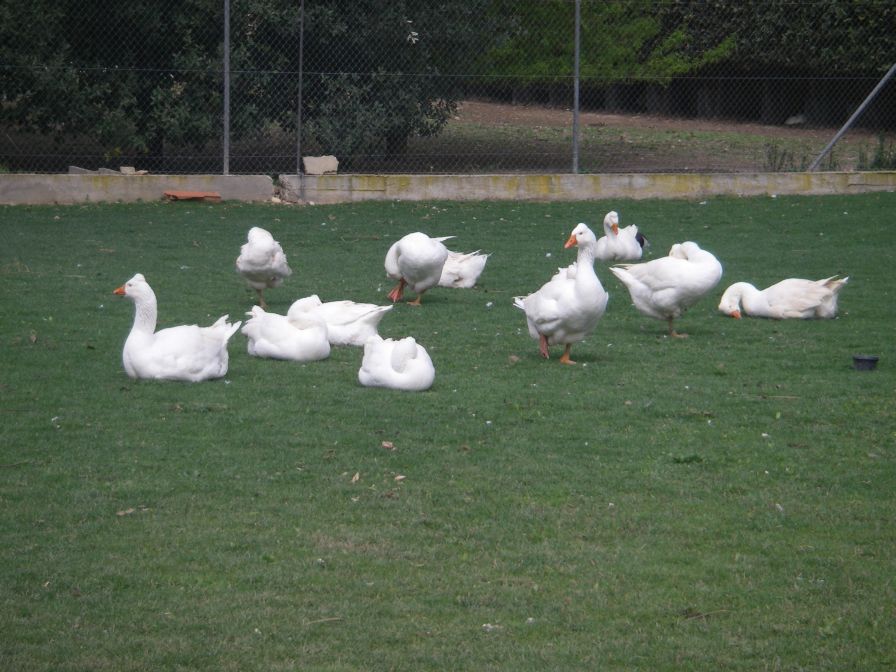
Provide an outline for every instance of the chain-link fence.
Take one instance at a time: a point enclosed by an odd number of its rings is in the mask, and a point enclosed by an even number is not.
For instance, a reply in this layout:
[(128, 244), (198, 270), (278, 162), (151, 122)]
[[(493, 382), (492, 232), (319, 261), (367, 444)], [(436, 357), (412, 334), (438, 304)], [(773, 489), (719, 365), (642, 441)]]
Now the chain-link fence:
[(341, 172), (404, 173), (746, 171), (807, 169), (837, 131), (877, 87), (876, 95), (820, 165), (824, 170), (895, 167), (896, 82), (884, 79), (896, 59), (896, 3), (873, 0), (762, 1), (558, 0), (163, 0), (145, 4), (81, 0), (37, 0), (0, 7), (0, 170), (48, 172), (128, 166), (157, 173), (297, 173), (302, 155), (335, 155)]

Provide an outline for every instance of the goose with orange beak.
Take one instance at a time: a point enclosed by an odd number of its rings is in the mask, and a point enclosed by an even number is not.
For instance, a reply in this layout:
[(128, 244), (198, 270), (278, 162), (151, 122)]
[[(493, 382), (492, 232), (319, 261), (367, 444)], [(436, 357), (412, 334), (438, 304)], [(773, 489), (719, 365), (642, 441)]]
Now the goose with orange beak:
[(575, 273), (559, 273), (535, 292), (526, 296), (515, 297), (514, 305), (524, 311), (530, 336), (539, 342), (539, 350), (542, 357), (549, 358), (549, 345), (564, 345), (564, 351), (559, 360), (564, 364), (575, 364), (569, 357), (572, 344), (582, 341), (593, 332), (606, 310), (608, 296), (594, 270), (596, 235), (582, 222), (574, 229), (565, 244), (564, 248), (578, 247)]
[(737, 282), (728, 287), (723, 294), (719, 306), (719, 311), (739, 320), (743, 315), (774, 319), (824, 319), (837, 317), (838, 294), (849, 279), (834, 276), (819, 280), (812, 280), (790, 277), (762, 290), (747, 282)]
[(619, 214), (615, 211), (611, 211), (606, 214), (603, 223), (605, 235), (597, 240), (596, 259), (600, 261), (636, 261), (642, 259), (643, 249), (650, 245), (635, 224), (623, 228), (619, 228)]

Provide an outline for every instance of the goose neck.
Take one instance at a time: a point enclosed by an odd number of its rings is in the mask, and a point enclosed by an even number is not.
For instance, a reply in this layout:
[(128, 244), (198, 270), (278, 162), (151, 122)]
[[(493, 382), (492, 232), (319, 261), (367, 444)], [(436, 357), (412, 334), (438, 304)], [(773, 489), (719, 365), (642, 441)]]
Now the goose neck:
[(157, 304), (155, 296), (154, 296), (142, 297), (135, 301), (135, 317), (133, 329), (149, 333), (155, 333), (157, 318)]
[(595, 251), (592, 245), (580, 245), (577, 254), (577, 266), (579, 269), (586, 268), (590, 269), (593, 274), (594, 272)]

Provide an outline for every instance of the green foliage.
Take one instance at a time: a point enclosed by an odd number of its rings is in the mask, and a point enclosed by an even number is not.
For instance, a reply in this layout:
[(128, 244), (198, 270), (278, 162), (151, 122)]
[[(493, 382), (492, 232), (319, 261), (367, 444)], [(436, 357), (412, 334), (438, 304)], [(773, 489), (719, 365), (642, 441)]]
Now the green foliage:
[[(3, 71), (5, 103), (0, 120), (22, 130), (67, 136), (90, 135), (111, 153), (160, 153), (166, 140), (199, 147), (220, 131), (220, 79), (219, 35), (206, 27), (221, 25), (220, 5), (206, 0), (192, 0), (159, 10), (155, 5), (65, 2), (16, 4), (5, 28), (11, 29), (10, 40), (0, 40), (0, 62), (13, 66)], [(18, 27), (35, 20), (38, 13), (44, 40), (34, 43), (29, 33), (18, 34)]]
[[(0, 120), (19, 129), (68, 136), (83, 134), (96, 138), (109, 151), (163, 155), (165, 143), (198, 147), (219, 139), (221, 133), (223, 20), (221, 2), (192, 0), (167, 6), (68, 2), (7, 5), (0, 43), (4, 98)], [(495, 24), (480, 19), (485, 0), (460, 3), (341, 1), (306, 2), (305, 31), (305, 117), (309, 130), (308, 142), (329, 153), (401, 152), (408, 137), (438, 133), (451, 114), (461, 91), (458, 78), (449, 76), (492, 31)], [(232, 139), (255, 138), (269, 128), (295, 130), (299, 64), (299, 3), (276, 0), (234, 0), (231, 7)], [(18, 33), (18, 25), (34, 26), (40, 16), (41, 40), (34, 40), (30, 30)]]
[[(731, 52), (733, 40), (725, 37), (699, 54), (689, 53), (686, 48), (693, 38), (686, 24), (664, 25), (654, 3), (646, 0), (633, 2), (589, 2), (581, 5), (581, 37), (580, 72), (583, 79), (609, 83), (624, 81), (666, 82), (671, 76), (686, 74), (706, 64), (720, 60)], [(568, 82), (573, 70), (574, 43), (571, 37), (574, 24), (574, 3), (564, 0), (524, 3), (496, 0), (493, 10), (497, 15), (507, 17), (507, 31), (492, 49), (484, 53), (481, 66), (488, 75), (517, 77), (536, 82)]]
[[(376, 156), (403, 152), (409, 139), (439, 134), (472, 81), (486, 87), (552, 85), (568, 90), (573, 64), (573, 3), (569, 0), (435, 2), (431, 0), (362, 1), (317, 0), (305, 3), (303, 114), (308, 149), (340, 155), (349, 170), (351, 155)], [(107, 155), (164, 156), (166, 144), (199, 149), (220, 140), (223, 93), (223, 9), (217, 0), (146, 4), (38, 0), (0, 5), (0, 123), (14, 131), (44, 134), (58, 139), (87, 138), (100, 144)], [(854, 1), (736, 3), (721, 1), (582, 1), (581, 72), (584, 83), (599, 86), (622, 82), (668, 83), (671, 78), (697, 73), (720, 62), (741, 70), (797, 69), (833, 75), (877, 74), (891, 65), (896, 48), (896, 5), (868, 0)], [(231, 11), (231, 139), (250, 143), (272, 132), (293, 133), (296, 127), (299, 61), (299, 3), (282, 0), (233, 0)]]
[(487, 0), (461, 3), (408, 2), (353, 2), (349, 11), (339, 2), (308, 3), (305, 71), (305, 92), (308, 142), (322, 151), (348, 158), (354, 154), (401, 153), (409, 138), (430, 136), (439, 132), (454, 112), (462, 93), (462, 80), (457, 76), (469, 60), (469, 56), (490, 39), (498, 20), (482, 17)]
[[(765, 162), (762, 170), (773, 172), (805, 171), (810, 163), (810, 159), (804, 154), (797, 159), (794, 149), (778, 142), (771, 142), (765, 145)], [(827, 171), (840, 170), (839, 164), (834, 151), (830, 151), (824, 158), (820, 169)]]
[[(24, 672), (55, 670), (619, 670), (891, 670), (896, 475), (893, 322), (890, 313), (894, 193), (856, 196), (599, 201), (571, 203), (366, 203), (298, 208), (266, 205), (171, 203), (0, 208), (0, 414), (0, 632), (0, 668)], [(419, 309), (397, 304), (380, 325), (384, 336), (415, 335), (428, 349), (438, 370), (432, 390), (414, 395), (358, 385), (359, 349), (337, 348), (328, 360), (304, 365), (250, 358), (240, 333), (232, 341), (227, 379), (197, 384), (130, 381), (121, 368), (121, 347), (133, 320), (133, 306), (110, 292), (137, 271), (145, 273), (158, 294), (161, 326), (243, 316), (255, 296), (233, 269), (233, 259), (252, 224), (270, 229), (284, 246), (296, 273), (266, 297), (280, 314), (300, 295), (382, 302), (389, 287), (382, 265), (387, 245), (411, 229), (456, 236), (451, 248), (492, 252), (478, 289), (433, 289)], [(541, 359), (511, 298), (535, 288), (573, 255), (561, 244), (578, 220), (596, 224), (611, 207), (649, 236), (653, 256), (686, 237), (717, 254), (726, 270), (721, 285), (679, 321), (689, 340), (667, 339), (663, 323), (640, 316), (603, 265), (598, 273), (612, 297), (595, 335), (573, 348), (574, 368)], [(717, 313), (716, 302), (726, 283), (746, 279), (764, 287), (786, 276), (824, 277), (850, 274), (836, 321), (732, 320)], [(850, 356), (863, 351), (882, 356), (873, 373), (854, 372)]]
[(896, 170), (896, 146), (891, 140), (889, 143), (883, 134), (878, 137), (878, 143), (871, 157), (869, 157), (865, 148), (861, 148), (858, 161), (858, 168), (861, 170)]
[(819, 0), (811, 2), (791, 2), (787, 0), (776, 0), (757, 3), (735, 3), (724, 0), (685, 0), (658, 4), (658, 13), (665, 24), (690, 26), (689, 52), (695, 54), (703, 53), (726, 40), (734, 41), (727, 64), (739, 69), (773, 69), (778, 72), (796, 70), (831, 75), (873, 75), (885, 72), (893, 63), (896, 52), (896, 35), (892, 28), (896, 23), (896, 5), (876, 0)]

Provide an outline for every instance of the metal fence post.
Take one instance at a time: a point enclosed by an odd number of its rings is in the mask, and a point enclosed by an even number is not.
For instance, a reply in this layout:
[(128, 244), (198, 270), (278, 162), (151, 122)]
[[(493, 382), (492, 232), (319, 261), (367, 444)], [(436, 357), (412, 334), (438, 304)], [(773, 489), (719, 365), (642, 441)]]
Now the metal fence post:
[(222, 148), (223, 175), (229, 175), (230, 145), (230, 0), (224, 0), (224, 35), (223, 58), (223, 115)]
[(896, 64), (893, 64), (889, 70), (862, 103), (850, 117), (813, 162), (807, 167), (809, 172), (816, 170), (821, 161), (828, 153), (842, 136), (846, 133), (856, 120), (873, 100), (888, 81), (896, 72)]
[(300, 200), (304, 200), (304, 180), (301, 161), (302, 161), (302, 104), (303, 82), (303, 49), (304, 27), (304, 0), (300, 0), (299, 27), (299, 61), (297, 107), (296, 170), (299, 180), (299, 196)]
[(573, 145), (572, 168), (572, 173), (576, 175), (579, 171), (579, 118), (580, 96), (580, 31), (581, 9), (581, 0), (576, 0), (575, 5), (574, 36), (574, 87), (572, 145)]

